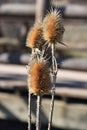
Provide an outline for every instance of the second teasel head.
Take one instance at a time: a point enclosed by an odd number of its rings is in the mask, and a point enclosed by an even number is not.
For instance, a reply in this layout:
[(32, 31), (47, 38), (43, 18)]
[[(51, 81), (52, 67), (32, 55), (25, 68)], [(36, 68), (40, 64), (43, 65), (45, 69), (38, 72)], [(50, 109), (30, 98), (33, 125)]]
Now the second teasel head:
[(26, 44), (27, 47), (29, 47), (33, 50), (37, 48), (37, 49), (41, 50), (42, 48), (43, 42), (42, 33), (43, 27), (41, 22), (37, 22), (39, 23), (35, 23), (33, 27), (29, 30), (27, 37)]
[(47, 42), (57, 44), (55, 43), (61, 42), (64, 31), (63, 21), (61, 15), (59, 11), (55, 10), (51, 10), (45, 17), (43, 21), (43, 36), (44, 38)]

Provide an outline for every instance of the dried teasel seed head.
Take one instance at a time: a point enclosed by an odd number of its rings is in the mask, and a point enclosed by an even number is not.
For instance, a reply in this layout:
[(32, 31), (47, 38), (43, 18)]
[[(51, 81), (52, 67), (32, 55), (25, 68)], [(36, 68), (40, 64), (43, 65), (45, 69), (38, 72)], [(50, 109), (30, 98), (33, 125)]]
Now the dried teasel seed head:
[(28, 80), (28, 85), (30, 92), (36, 95), (40, 95), (41, 96), (50, 92), (51, 88), (51, 81), (49, 69), (46, 64), (47, 63), (43, 60), (37, 60), (33, 62), (30, 64), (28, 75), (29, 73)]
[(37, 22), (39, 23), (35, 23), (33, 27), (32, 27), (28, 33), (27, 37), (26, 46), (31, 48), (33, 50), (36, 48), (40, 49), (42, 45), (43, 41), (42, 43), (43, 39), (42, 41), (42, 29), (43, 27), (41, 22)]
[(46, 16), (43, 21), (43, 35), (44, 39), (50, 43), (54, 43), (54, 44), (62, 40), (62, 38), (64, 31), (63, 21), (61, 15), (59, 11), (55, 10), (51, 10)]

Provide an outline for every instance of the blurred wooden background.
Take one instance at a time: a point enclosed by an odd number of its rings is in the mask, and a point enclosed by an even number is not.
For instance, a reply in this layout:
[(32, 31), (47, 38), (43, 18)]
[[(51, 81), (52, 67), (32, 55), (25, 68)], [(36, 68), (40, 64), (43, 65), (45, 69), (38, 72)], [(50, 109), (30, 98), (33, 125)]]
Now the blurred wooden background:
[[(25, 47), (26, 39), (26, 35), (28, 30), (32, 26), (36, 19), (40, 18), (39, 14), (41, 13), (43, 16), (46, 12), (46, 10), (49, 6), (49, 1), (45, 0), (44, 7), (42, 3), (37, 4), (36, 0), (0, 0), (0, 123), (0, 130), (4, 130), (5, 129), (9, 130), (13, 130), (14, 124), (17, 124), (14, 129), (22, 130), (27, 129), (27, 77), (26, 64), (28, 63), (30, 55), (31, 54), (27, 53), (32, 51)], [(63, 41), (68, 44), (69, 47), (67, 48), (60, 46), (56, 47), (56, 54), (60, 69), (59, 70), (56, 86), (55, 107), (53, 121), (53, 130), (57, 129), (62, 130), (87, 130), (87, 0), (52, 0), (50, 5), (56, 8), (61, 10), (64, 19), (65, 31)], [(43, 124), (47, 127), (48, 115), (49, 106), (50, 102), (50, 95), (43, 97), (42, 120)], [(36, 97), (32, 96), (32, 113), (33, 115), (32, 119), (32, 123), (35, 123), (35, 103)], [(43, 13), (39, 11), (43, 8)], [(43, 127), (42, 130), (47, 129)], [(34, 129), (34, 125), (31, 127)], [(5, 122), (6, 126), (4, 124)]]

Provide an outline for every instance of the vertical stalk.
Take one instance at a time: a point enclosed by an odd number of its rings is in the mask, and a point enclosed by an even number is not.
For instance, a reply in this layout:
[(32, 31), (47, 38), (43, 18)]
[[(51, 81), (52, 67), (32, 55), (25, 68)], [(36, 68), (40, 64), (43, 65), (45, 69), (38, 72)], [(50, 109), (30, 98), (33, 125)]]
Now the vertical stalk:
[(40, 130), (41, 124), (40, 120), (40, 116), (41, 112), (40, 114), (41, 110), (41, 96), (38, 95), (37, 98), (37, 106), (36, 119), (36, 130)]
[(54, 53), (55, 49), (55, 45), (53, 43), (52, 46), (52, 77), (53, 85), (52, 92), (52, 96), (50, 108), (50, 113), (49, 117), (48, 130), (52, 129), (51, 128), (52, 122), (53, 113), (54, 107), (54, 103), (55, 91), (55, 87), (56, 79), (56, 75), (55, 71), (56, 73), (55, 62), (55, 54)]
[(31, 130), (31, 93), (29, 91), (28, 102), (28, 130)]

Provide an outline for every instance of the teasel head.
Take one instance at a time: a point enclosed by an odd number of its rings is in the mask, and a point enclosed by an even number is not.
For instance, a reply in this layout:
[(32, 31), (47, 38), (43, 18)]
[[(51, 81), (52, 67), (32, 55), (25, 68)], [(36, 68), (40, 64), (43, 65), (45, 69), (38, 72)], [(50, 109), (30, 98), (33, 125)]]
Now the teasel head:
[(51, 81), (50, 72), (46, 62), (44, 59), (39, 59), (32, 61), (29, 68), (28, 75), (28, 86), (31, 94), (32, 93), (35, 95), (40, 95), (41, 96), (49, 93), (51, 89)]
[(63, 43), (62, 43), (62, 39), (64, 31), (65, 30), (63, 24), (63, 20), (61, 15), (59, 11), (55, 10), (52, 9), (45, 17), (43, 21), (43, 36), (46, 41), (51, 44), (55, 44), (58, 43), (65, 44)]
[(26, 46), (31, 48), (33, 52), (35, 49), (39, 50), (37, 49), (41, 50), (43, 43), (42, 33), (42, 29), (43, 27), (41, 22), (36, 22), (38, 23), (35, 23), (33, 27), (32, 27), (28, 33), (26, 42)]

